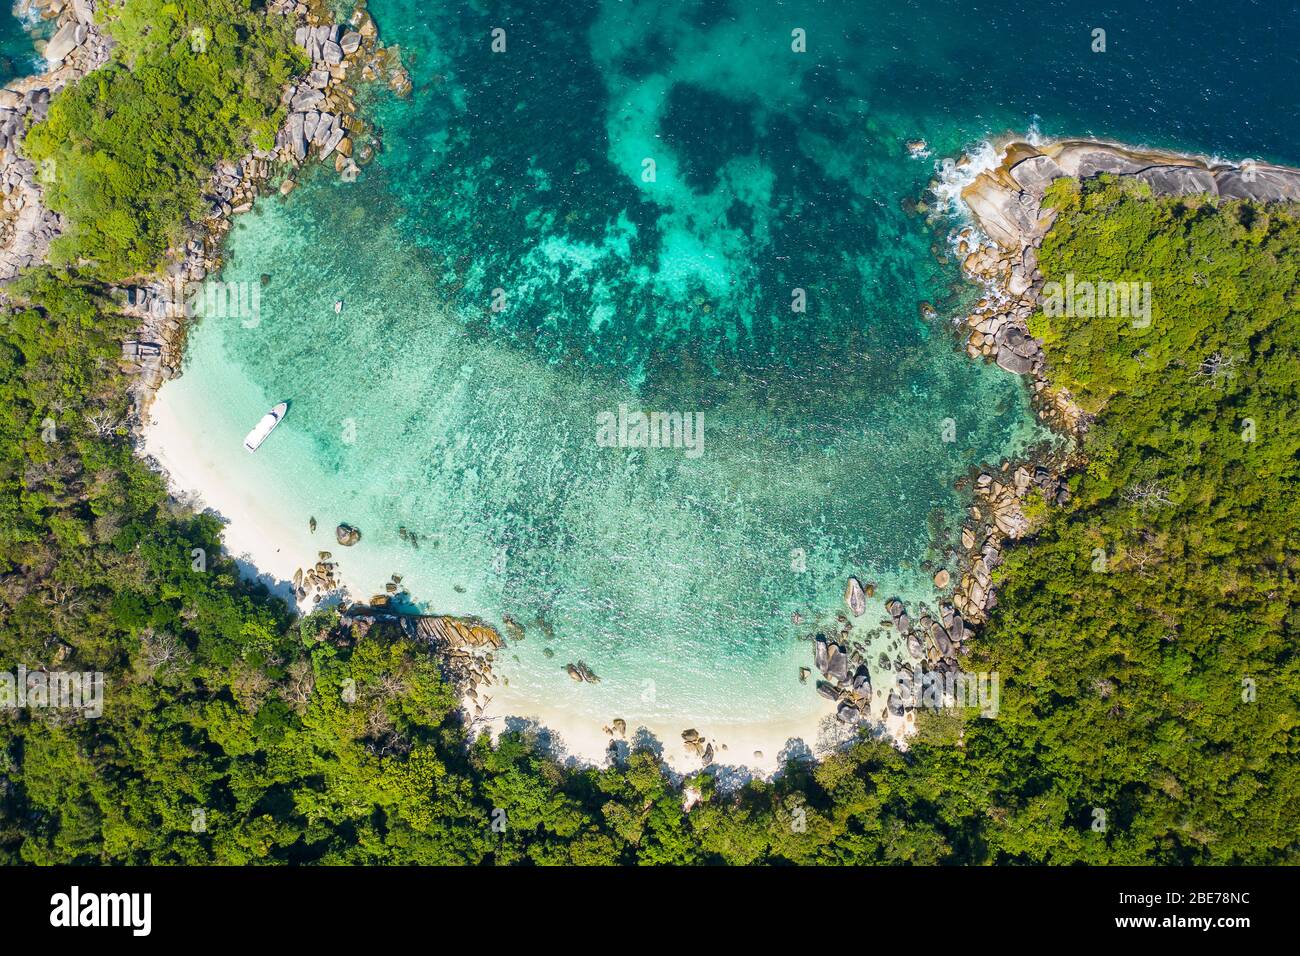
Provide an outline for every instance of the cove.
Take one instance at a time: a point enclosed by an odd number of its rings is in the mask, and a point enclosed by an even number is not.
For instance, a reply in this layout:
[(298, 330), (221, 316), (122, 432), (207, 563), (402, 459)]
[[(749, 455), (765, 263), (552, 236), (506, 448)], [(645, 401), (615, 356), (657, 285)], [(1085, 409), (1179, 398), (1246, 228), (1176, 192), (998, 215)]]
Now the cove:
[[(864, 621), (881, 619), (886, 597), (934, 601), (932, 581), (965, 501), (953, 484), (975, 466), (1019, 454), (1040, 438), (1022, 381), (960, 354), (947, 327), (980, 292), (961, 281), (945, 237), (959, 223), (926, 190), (936, 165), (910, 156), (905, 143), (924, 136), (936, 157), (959, 155), (996, 131), (1030, 126), (1122, 136), (1143, 123), (1148, 141), (1196, 145), (1204, 109), (1150, 124), (1141, 89), (1116, 85), (1129, 60), (1088, 62), (1086, 25), (1043, 3), (1042, 29), (1080, 29), (1079, 60), (1042, 62), (1044, 80), (1031, 90), (996, 66), (1011, 40), (996, 14), (973, 26), (967, 3), (927, 5), (928, 33), (892, 5), (565, 4), (438, 5), (382, 1), (371, 6), (386, 44), (398, 46), (414, 85), (408, 99), (371, 89), (367, 108), (383, 147), (352, 184), (319, 170), (287, 197), (263, 200), (232, 229), (223, 281), (256, 283), (262, 292), (257, 326), (206, 318), (191, 331), (185, 374), (159, 394), (159, 413), (184, 424), (196, 489), (228, 518), (258, 568), (281, 581), (326, 548), (363, 600), (398, 573), (411, 600), (430, 610), (519, 622), (525, 633), (500, 656), (501, 698), (601, 725), (616, 717), (657, 727), (814, 720), (824, 708), (797, 671), (812, 659), (808, 636), (836, 624), (848, 575), (877, 584)], [(673, 448), (601, 447), (595, 416), (620, 407), (702, 413), (708, 440), (694, 459)], [(270, 405), (288, 399), (292, 414), (255, 457), (239, 452), (239, 439)], [(339, 549), (327, 531), (343, 521), (363, 530), (358, 546)], [(601, 682), (574, 684), (564, 665), (583, 660)], [(1081, 90), (1110, 89), (1121, 106), (1080, 103)], [(807, 29), (807, 52), (791, 50), (792, 28)], [(1239, 146), (1264, 155), (1277, 145), (1262, 137)], [(499, 54), (489, 40), (499, 27), (509, 39)], [(883, 628), (870, 636), (892, 652)]]

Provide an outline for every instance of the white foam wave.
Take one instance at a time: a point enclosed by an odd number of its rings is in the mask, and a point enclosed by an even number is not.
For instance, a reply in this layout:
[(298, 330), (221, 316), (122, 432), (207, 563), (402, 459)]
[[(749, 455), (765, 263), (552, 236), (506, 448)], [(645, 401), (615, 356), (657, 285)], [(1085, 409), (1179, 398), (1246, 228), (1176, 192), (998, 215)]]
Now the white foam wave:
[(936, 180), (932, 190), (936, 200), (935, 208), (942, 213), (965, 218), (966, 208), (961, 198), (961, 191), (972, 183), (980, 173), (997, 168), (1001, 159), (1000, 153), (991, 141), (985, 140), (966, 152), (968, 162), (961, 164), (949, 157), (935, 163)]

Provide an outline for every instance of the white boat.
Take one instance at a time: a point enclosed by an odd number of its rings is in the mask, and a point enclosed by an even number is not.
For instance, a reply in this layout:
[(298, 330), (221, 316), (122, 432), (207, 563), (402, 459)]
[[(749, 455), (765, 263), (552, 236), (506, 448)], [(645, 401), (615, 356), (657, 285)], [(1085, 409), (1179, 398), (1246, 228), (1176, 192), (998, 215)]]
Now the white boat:
[(288, 408), (288, 402), (280, 402), (260, 420), (244, 439), (244, 447), (250, 453), (255, 452), (284, 417)]

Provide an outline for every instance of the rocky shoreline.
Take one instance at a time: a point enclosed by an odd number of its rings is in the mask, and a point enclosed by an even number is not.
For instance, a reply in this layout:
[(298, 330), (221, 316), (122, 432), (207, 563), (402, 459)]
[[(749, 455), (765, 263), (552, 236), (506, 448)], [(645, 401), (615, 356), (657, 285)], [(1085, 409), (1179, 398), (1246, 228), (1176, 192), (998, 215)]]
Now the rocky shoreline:
[[(961, 194), (975, 224), (952, 237), (965, 274), (987, 291), (962, 323), (968, 355), (992, 361), (1011, 374), (1028, 375), (1038, 417), (1055, 433), (1070, 438), (1082, 437), (1090, 421), (1065, 390), (1049, 381), (1041, 343), (1030, 334), (1027, 321), (1038, 307), (1045, 280), (1038, 266), (1038, 251), (1057, 214), (1044, 204), (1045, 190), (1058, 178), (1088, 179), (1103, 173), (1134, 178), (1149, 185), (1156, 196), (1207, 196), (1263, 202), (1300, 201), (1300, 170), (1263, 163), (1225, 164), (1187, 155), (1139, 149), (1105, 141), (1070, 139), (1036, 145), (1012, 138), (1000, 145), (998, 165), (977, 175)], [(1082, 463), (1076, 453), (1068, 452), (1051, 461), (1003, 462), (998, 470), (984, 470), (974, 478), (974, 498), (960, 532), (962, 551), (954, 556), (955, 573), (944, 567), (937, 572), (934, 585), (942, 592), (955, 580), (936, 616), (922, 604), (914, 627), (901, 599), (888, 601), (892, 625), (904, 639), (910, 660), (899, 653), (887, 668), (911, 682), (917, 669), (949, 673), (968, 652), (973, 626), (984, 622), (998, 603), (991, 572), (1001, 563), (1004, 548), (1033, 530), (1022, 506), (1031, 491), (1037, 490), (1048, 505), (1064, 505), (1070, 496), (1064, 475)], [(835, 639), (819, 633), (814, 637), (814, 661), (823, 678), (817, 690), (836, 703), (839, 719), (852, 723), (868, 710), (872, 696), (865, 663), (847, 638), (848, 627)], [(854, 617), (863, 614), (862, 586), (851, 577), (844, 600)], [(884, 713), (907, 719), (914, 709), (891, 688)]]
[[(375, 152), (372, 142), (353, 147), (368, 131), (356, 112), (354, 79), (369, 81), (388, 75), (391, 88), (408, 92), (410, 82), (395, 50), (384, 48), (364, 3), (358, 5), (347, 26), (330, 22), (330, 6), (317, 0), (310, 4), (288, 0), (270, 0), (266, 15), (292, 18), (295, 41), (311, 58), (311, 70), (281, 93), (286, 115), (273, 150), (255, 150), (238, 161), (217, 166), (205, 190), (210, 214), (190, 226), (183, 244), (169, 251), (164, 275), (141, 277), (139, 282), (113, 290), (124, 314), (139, 320), (136, 335), (123, 343), (122, 369), (134, 377), (135, 428), (144, 419), (154, 391), (166, 380), (180, 372), (190, 289), (221, 268), (221, 244), (234, 216), (247, 211), (277, 177), (281, 194), (293, 190), (299, 170), (312, 158), (330, 161), (341, 176), (354, 177)], [(35, 10), (41, 18), (57, 23), (50, 41), (36, 44), (48, 63), (46, 71), (16, 80), (0, 92), (0, 190), (5, 196), (0, 214), (0, 286), (47, 258), (50, 243), (63, 230), (62, 218), (43, 204), (42, 171), (20, 154), (27, 121), (44, 119), (52, 95), (109, 62), (114, 41), (95, 24), (96, 0), (23, 0), (16, 12)]]
[(22, 271), (46, 260), (51, 241), (63, 230), (62, 218), (44, 206), (42, 184), (49, 174), (21, 155), (20, 145), (28, 122), (44, 120), (51, 97), (70, 83), (108, 62), (112, 42), (100, 33), (94, 21), (97, 0), (22, 0), (14, 6), (15, 17), (34, 16), (56, 25), (49, 41), (37, 41), (37, 49), (46, 59), (47, 67), (43, 72), (12, 80), (0, 93), (0, 192), (5, 197), (0, 205), (0, 286), (12, 280)]
[[(1043, 205), (1047, 186), (1062, 177), (1084, 180), (1106, 173), (1147, 183), (1155, 196), (1202, 196), (1262, 202), (1300, 201), (1300, 170), (1251, 161), (1238, 164), (1216, 163), (1200, 157), (1088, 139), (1067, 139), (1035, 144), (1011, 138), (998, 146), (999, 164), (979, 175), (960, 193), (983, 240), (967, 229), (956, 238), (964, 273), (989, 291), (965, 320), (965, 348), (971, 357), (985, 357), (1011, 373), (1028, 375), (1040, 419), (1057, 434), (1080, 438), (1090, 421), (1064, 388), (1052, 383), (1045, 368), (1042, 344), (1030, 335), (1026, 320), (1038, 309), (1045, 279), (1038, 267), (1038, 250), (1056, 218), (1056, 210)], [(984, 569), (996, 566), (1002, 545), (1031, 530), (1019, 505), (1033, 486), (1039, 488), (1048, 504), (1063, 504), (1069, 497), (1063, 474), (1081, 463), (1072, 455), (1048, 464), (1025, 463), (1015, 467), (1010, 484), (994, 475), (982, 474), (977, 480), (972, 517), (977, 521), (991, 513), (994, 527), (975, 532), (984, 540), (980, 554), (968, 547), (970, 567), (959, 595), (973, 620), (981, 620), (997, 601)], [(963, 545), (971, 540), (963, 530)]]
[[(123, 343), (121, 369), (132, 377), (133, 432), (137, 440), (156, 389), (180, 372), (194, 286), (220, 271), (223, 240), (237, 215), (250, 211), (259, 196), (291, 193), (312, 159), (331, 164), (337, 174), (350, 181), (373, 156), (377, 145), (357, 111), (355, 83), (383, 81), (398, 95), (407, 95), (412, 85), (396, 48), (384, 48), (364, 3), (359, 3), (346, 24), (334, 23), (329, 4), (271, 0), (266, 13), (293, 19), (294, 41), (311, 59), (310, 69), (281, 92), (286, 115), (272, 150), (254, 150), (236, 162), (217, 165), (205, 190), (209, 214), (190, 225), (184, 243), (169, 251), (164, 272), (112, 290), (124, 314), (138, 320), (137, 332)], [(43, 204), (43, 174), (20, 151), (27, 122), (44, 120), (52, 95), (109, 62), (114, 42), (95, 25), (96, 0), (22, 0), (15, 13), (33, 12), (56, 25), (49, 41), (36, 43), (49, 65), (44, 72), (14, 80), (0, 94), (0, 191), (5, 196), (0, 214), (0, 289), (23, 271), (47, 260), (50, 243), (63, 230), (62, 218)], [(450, 677), (467, 698), (471, 716), (480, 717), (488, 697), (479, 702), (480, 687), (491, 685), (493, 653), (506, 645), (498, 630), (480, 621), (433, 615), (401, 614), (386, 605), (401, 579), (395, 575), (386, 595), (376, 595), (369, 604), (344, 604), (342, 633), (357, 636), (381, 621), (396, 621), (407, 635), (437, 651)], [(331, 553), (322, 551), (306, 571), (300, 569), (293, 583), (299, 602), (345, 596)]]
[(272, 150), (255, 150), (237, 162), (218, 166), (204, 194), (210, 203), (209, 216), (193, 225), (184, 246), (171, 251), (165, 277), (154, 277), (122, 291), (125, 313), (140, 319), (136, 337), (123, 344), (123, 369), (137, 378), (134, 393), (138, 426), (145, 418), (152, 396), (165, 380), (179, 374), (183, 358), (189, 290), (221, 269), (222, 244), (235, 216), (251, 210), (257, 197), (275, 192), (287, 196), (313, 159), (332, 164), (336, 173), (351, 181), (373, 156), (376, 147), (357, 110), (355, 83), (391, 74), (390, 85), (399, 90), (409, 82), (395, 52), (379, 43), (377, 27), (362, 2), (346, 24), (333, 23), (328, 4), (271, 0), (267, 14), (293, 18), (295, 43), (309, 55), (310, 71), (283, 90), (281, 102), (287, 113)]

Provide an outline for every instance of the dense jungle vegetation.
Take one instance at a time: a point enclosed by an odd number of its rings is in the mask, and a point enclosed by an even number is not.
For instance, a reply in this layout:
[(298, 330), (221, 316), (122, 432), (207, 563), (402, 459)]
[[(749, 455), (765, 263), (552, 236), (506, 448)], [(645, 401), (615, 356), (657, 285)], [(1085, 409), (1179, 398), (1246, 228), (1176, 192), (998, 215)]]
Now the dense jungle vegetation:
[(283, 17), (260, 13), (245, 0), (130, 0), (113, 9), (105, 28), (116, 43), (112, 61), (53, 100), (46, 120), (29, 131), (24, 144), (28, 158), (53, 170), (53, 180), (46, 188), (46, 203), (69, 219), (70, 227), (52, 246), (51, 260), (107, 282), (151, 270), (170, 246), (180, 240), (186, 220), (203, 212), (201, 190), (216, 162), (237, 160), (252, 147), (270, 149), (283, 114), (278, 98), (286, 81), (309, 65)]
[[(690, 811), (651, 751), (634, 752), (621, 767), (563, 769), (518, 735), (468, 741), (436, 658), (383, 626), (352, 635), (327, 611), (296, 620), (280, 603), (242, 582), (220, 550), (219, 522), (170, 505), (162, 482), (132, 454), (119, 343), (130, 331), (102, 282), (159, 265), (215, 157), (236, 154), (275, 126), (274, 96), (226, 97), (232, 77), (186, 66), (190, 26), (248, 23), (254, 15), (230, 0), (166, 4), (127, 0), (121, 57), (138, 58), (134, 81), (106, 83), (96, 74), (59, 96), (31, 148), (59, 158), (55, 195), (75, 225), (58, 261), (9, 287), (0, 328), (0, 667), (106, 671), (105, 713), (96, 720), (48, 710), (0, 710), (0, 863), (799, 863), (1256, 863), (1296, 861), (1300, 778), (1297, 545), (1300, 528), (1300, 210), (1210, 199), (1155, 199), (1139, 184), (1109, 180), (1055, 185), (1048, 201), (1062, 211), (1041, 252), (1046, 277), (1152, 282), (1152, 324), (1139, 330), (1126, 318), (1034, 317), (1054, 379), (1069, 387), (1092, 417), (1068, 506), (1035, 505), (1036, 535), (1006, 553), (1000, 606), (967, 666), (1001, 673), (1000, 715), (930, 714), (907, 754), (867, 738), (816, 766), (796, 763), (774, 781), (719, 795), (706, 774), (687, 781), (705, 795)], [(184, 74), (201, 112), (169, 127), (158, 87)], [(148, 146), (133, 146), (118, 114), (154, 117)], [(289, 69), (281, 43), (253, 29), (254, 47)], [(167, 23), (154, 40), (127, 22)], [(154, 83), (141, 78), (140, 63), (161, 71)], [(264, 92), (282, 75), (266, 70)]]

